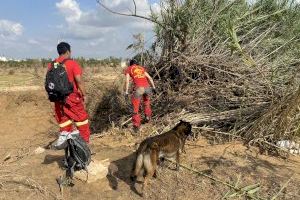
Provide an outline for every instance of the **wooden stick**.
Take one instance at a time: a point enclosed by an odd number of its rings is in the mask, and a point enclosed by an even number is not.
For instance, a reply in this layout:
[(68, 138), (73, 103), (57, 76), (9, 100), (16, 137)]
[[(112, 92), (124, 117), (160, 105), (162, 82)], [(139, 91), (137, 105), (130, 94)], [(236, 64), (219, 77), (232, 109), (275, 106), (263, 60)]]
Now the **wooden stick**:
[(121, 128), (122, 127), (126, 124), (132, 120), (131, 116), (130, 118), (126, 120), (126, 121), (121, 124)]

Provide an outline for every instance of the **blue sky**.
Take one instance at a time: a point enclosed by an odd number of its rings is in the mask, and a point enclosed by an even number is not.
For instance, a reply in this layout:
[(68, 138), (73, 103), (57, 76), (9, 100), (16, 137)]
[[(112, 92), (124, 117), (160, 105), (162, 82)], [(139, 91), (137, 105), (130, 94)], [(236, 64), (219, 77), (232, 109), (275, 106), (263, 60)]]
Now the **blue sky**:
[[(153, 38), (152, 29), (153, 25), (143, 20), (129, 17), (122, 17), (111, 14), (96, 4), (96, 0), (11, 0), (7, 1), (3, 1), (0, 8), (0, 56), (4, 56), (12, 58), (29, 58), (56, 57), (56, 46), (59, 41), (66, 41), (71, 44), (74, 57), (79, 56), (101, 58), (109, 56), (126, 57), (130, 57), (133, 53), (125, 49), (132, 41), (132, 34), (139, 33), (145, 33), (146, 40)], [(129, 12), (133, 7), (132, 0), (102, 0), (109, 8), (122, 12)], [(159, 12), (158, 0), (136, 0), (139, 14), (145, 15), (149, 15), (151, 6), (155, 11)]]

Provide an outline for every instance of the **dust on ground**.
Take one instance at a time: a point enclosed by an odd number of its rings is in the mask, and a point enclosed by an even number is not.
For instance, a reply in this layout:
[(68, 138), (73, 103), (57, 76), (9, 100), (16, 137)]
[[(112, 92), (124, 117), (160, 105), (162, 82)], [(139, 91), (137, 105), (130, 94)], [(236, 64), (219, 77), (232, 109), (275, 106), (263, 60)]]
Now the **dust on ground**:
[[(109, 158), (111, 165), (119, 169), (98, 182), (89, 184), (76, 180), (74, 187), (64, 188), (63, 197), (55, 180), (65, 172), (60, 168), (64, 153), (60, 151), (48, 150), (41, 154), (37, 155), (33, 153), (36, 148), (47, 145), (56, 138), (58, 129), (53, 115), (51, 102), (49, 103), (43, 90), (23, 90), (19, 91), (0, 92), (1, 127), (0, 136), (1, 145), (0, 150), (0, 199), (108, 199), (221, 199), (231, 189), (215, 181), (196, 174), (192, 171), (181, 168), (179, 172), (175, 171), (173, 163), (169, 163), (163, 168), (159, 168), (158, 179), (152, 179), (148, 188), (146, 196), (142, 198), (131, 189), (131, 183), (129, 177), (134, 157), (134, 152), (139, 142), (153, 132), (153, 126), (149, 124), (144, 126), (140, 136), (132, 136), (130, 129), (111, 128), (102, 132), (103, 136), (99, 135), (92, 135), (91, 148), (95, 154), (92, 159), (102, 160)], [(217, 145), (211, 145), (205, 138), (200, 136), (198, 140), (186, 142), (186, 154), (182, 154), (181, 163), (199, 171), (212, 170), (211, 176), (234, 185), (238, 183), (239, 187), (260, 183), (259, 197), (269, 199), (278, 193), (287, 181), (292, 177), (289, 183), (280, 193), (278, 199), (300, 199), (300, 158), (292, 155), (288, 160), (259, 154), (256, 148), (246, 148), (240, 141)], [(245, 199), (244, 196), (233, 196), (232, 199)], [(112, 76), (104, 82), (115, 79)]]

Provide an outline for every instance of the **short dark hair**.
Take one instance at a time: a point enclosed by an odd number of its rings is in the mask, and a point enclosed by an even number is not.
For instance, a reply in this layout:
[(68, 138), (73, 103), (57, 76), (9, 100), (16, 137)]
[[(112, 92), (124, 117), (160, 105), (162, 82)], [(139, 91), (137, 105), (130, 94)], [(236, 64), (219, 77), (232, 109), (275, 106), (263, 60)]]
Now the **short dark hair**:
[(59, 55), (65, 54), (67, 51), (71, 52), (71, 47), (68, 43), (64, 42), (60, 42), (57, 46), (57, 51)]
[(139, 64), (137, 60), (135, 59), (131, 59), (129, 62), (130, 67), (132, 65), (138, 65)]

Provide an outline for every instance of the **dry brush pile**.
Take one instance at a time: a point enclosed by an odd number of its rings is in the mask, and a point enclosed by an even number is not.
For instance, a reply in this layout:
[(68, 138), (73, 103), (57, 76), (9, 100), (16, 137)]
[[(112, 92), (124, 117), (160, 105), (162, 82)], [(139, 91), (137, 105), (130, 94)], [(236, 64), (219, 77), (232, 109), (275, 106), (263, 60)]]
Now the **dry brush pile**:
[(160, 93), (154, 102), (156, 117), (160, 120), (167, 116), (173, 116), (173, 119), (181, 118), (189, 120), (199, 129), (211, 133), (220, 133), (227, 138), (242, 138), (246, 143), (260, 146), (262, 150), (270, 150), (278, 153), (279, 148), (275, 148), (276, 141), (286, 139), (296, 140), (299, 135), (299, 110), (300, 92), (299, 88), (300, 48), (300, 5), (291, 0), (259, 0), (252, 4), (244, 0), (218, 0), (214, 1), (206, 0), (202, 1), (192, 0), (166, 0), (161, 2), (161, 13), (153, 13), (151, 18), (156, 24), (155, 28), (156, 40), (148, 51), (142, 53), (145, 63), (150, 69), (156, 80)]

